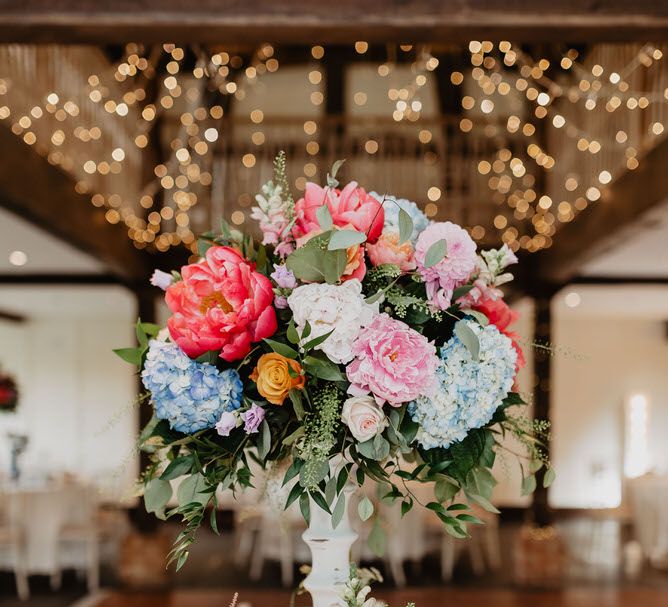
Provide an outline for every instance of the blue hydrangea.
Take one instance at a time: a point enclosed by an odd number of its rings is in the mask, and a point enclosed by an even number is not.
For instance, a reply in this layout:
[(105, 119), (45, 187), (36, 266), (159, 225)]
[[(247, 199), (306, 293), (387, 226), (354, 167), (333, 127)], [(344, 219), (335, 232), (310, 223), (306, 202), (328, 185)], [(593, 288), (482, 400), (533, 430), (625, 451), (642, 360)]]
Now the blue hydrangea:
[(430, 223), (429, 219), (426, 216), (420, 209), (416, 203), (405, 199), (397, 199), (389, 195), (383, 196), (373, 192), (371, 194), (380, 201), (386, 200), (383, 205), (384, 213), (384, 227), (398, 230), (399, 212), (400, 208), (406, 211), (410, 216), (413, 222), (413, 231), (411, 237), (411, 242), (415, 243), (419, 235)]
[(517, 354), (510, 339), (501, 333), (494, 325), (482, 326), (470, 319), (464, 319), (478, 337), (480, 344), (479, 360), (474, 360), (467, 348), (455, 334), (441, 349), (441, 362), (436, 372), (438, 384), (432, 395), (420, 397), (409, 404), (408, 411), (420, 427), (417, 434), (417, 440), (425, 448), (447, 447), (465, 438), (471, 429), (482, 427), (490, 421), (494, 413), (512, 388), (514, 381)]
[(223, 412), (239, 409), (241, 403), (243, 387), (239, 374), (233, 369), (219, 371), (214, 365), (192, 361), (175, 343), (151, 340), (142, 377), (143, 384), (151, 393), (157, 417), (168, 421), (172, 429), (185, 433), (191, 433), (204, 429), (214, 427)]

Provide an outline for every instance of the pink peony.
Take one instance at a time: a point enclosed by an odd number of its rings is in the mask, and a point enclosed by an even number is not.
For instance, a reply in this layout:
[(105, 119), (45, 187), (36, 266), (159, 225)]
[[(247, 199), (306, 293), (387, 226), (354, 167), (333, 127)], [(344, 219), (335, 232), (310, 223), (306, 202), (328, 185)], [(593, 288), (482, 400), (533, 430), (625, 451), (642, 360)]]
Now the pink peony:
[(393, 264), (398, 266), (402, 272), (410, 272), (416, 268), (416, 263), (414, 257), (414, 250), (409, 240), (399, 245), (399, 234), (395, 231), (392, 230), (383, 232), (378, 240), (375, 244), (368, 244), (366, 248), (371, 264), (375, 266), (386, 264)]
[[(477, 261), (476, 250), (476, 245), (467, 232), (459, 226), (450, 222), (441, 222), (432, 224), (420, 233), (416, 245), (415, 256), (418, 270), (426, 284), (427, 295), (431, 303), (437, 308), (445, 310), (451, 305), (451, 300), (454, 289), (466, 283), (475, 269)], [(446, 256), (439, 262), (428, 268), (424, 267), (425, 257), (430, 247), (439, 240), (445, 240), (447, 247)]]
[(241, 360), (251, 349), (251, 343), (259, 341), (272, 335), (277, 329), (276, 313), (272, 306), (273, 292), (270, 280), (254, 270), (254, 265), (246, 261), (236, 249), (223, 246), (210, 247), (204, 260), (183, 267), (181, 272), (183, 279), (170, 286), (166, 293), (166, 302), (173, 314), (167, 324), (172, 338), (188, 356), (195, 358), (209, 351), (221, 350), (220, 357), (227, 361)]
[(316, 213), (317, 209), (325, 204), (328, 206), (334, 225), (341, 227), (350, 226), (360, 232), (368, 233), (367, 238), (368, 242), (375, 242), (381, 234), (384, 222), (384, 213), (381, 203), (353, 181), (340, 190), (332, 188), (323, 188), (313, 183), (307, 183), (303, 199), (297, 201), (295, 205), (295, 224), (293, 228), (293, 234), (296, 239), (321, 228), (318, 221)]
[(352, 347), (352, 353), (355, 358), (347, 367), (346, 372), (351, 385), (348, 390), (350, 395), (359, 396), (371, 393), (379, 404), (387, 402), (394, 407), (410, 401), (427, 392), (432, 386), (435, 371), (439, 362), (434, 345), (425, 337), (402, 322), (383, 313), (376, 315), (372, 323), (362, 329)]

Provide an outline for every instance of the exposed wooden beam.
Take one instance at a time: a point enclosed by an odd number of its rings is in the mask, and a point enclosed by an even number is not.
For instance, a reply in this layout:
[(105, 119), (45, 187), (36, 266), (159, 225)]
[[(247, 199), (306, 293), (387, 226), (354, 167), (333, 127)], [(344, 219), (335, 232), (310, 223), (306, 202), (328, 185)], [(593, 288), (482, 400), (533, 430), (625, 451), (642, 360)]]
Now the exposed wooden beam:
[(663, 286), (668, 286), (668, 276), (589, 276), (585, 275), (576, 277), (569, 282), (572, 284), (576, 284), (597, 286), (636, 285)]
[(4, 321), (14, 323), (23, 323), (28, 320), (26, 316), (0, 309), (0, 321)]
[(668, 199), (668, 139), (665, 139), (643, 157), (637, 169), (623, 174), (602, 192), (601, 199), (579, 214), (575, 220), (561, 228), (554, 237), (554, 244), (548, 249), (534, 254), (530, 260), (531, 270), (530, 275), (555, 284), (568, 282), (578, 274), (584, 263), (620, 242), (620, 231), (624, 229), (630, 232), (638, 228), (641, 216)]
[(509, 3), (497, 0), (339, 0), (334, 7), (328, 3), (302, 0), (257, 0), (250, 2), (235, 0), (200, 0), (193, 4), (180, 0), (156, 0), (104, 2), (97, 0), (6, 0), (0, 7), (0, 42), (121, 43), (131, 40), (146, 42), (163, 42), (246, 43), (254, 41), (321, 43), (350, 43), (357, 40), (409, 42), (430, 41), (466, 42), (471, 39), (576, 42), (651, 40), (658, 41), (668, 39), (668, 4), (654, 0), (637, 0), (631, 3), (620, 0), (561, 0), (515, 0)]
[(123, 227), (106, 223), (103, 211), (92, 206), (88, 198), (75, 192), (72, 180), (58, 168), (50, 164), (31, 147), (26, 145), (5, 127), (0, 127), (0, 148), (3, 160), (0, 164), (0, 206), (13, 212), (84, 252), (93, 256), (105, 264), (110, 272), (128, 282), (143, 281), (149, 274), (153, 266), (149, 255), (133, 247)]
[(52, 273), (37, 274), (35, 273), (17, 273), (0, 274), (0, 285), (47, 285), (51, 286), (58, 285), (112, 285), (123, 284), (123, 281), (117, 276), (110, 274), (74, 274)]

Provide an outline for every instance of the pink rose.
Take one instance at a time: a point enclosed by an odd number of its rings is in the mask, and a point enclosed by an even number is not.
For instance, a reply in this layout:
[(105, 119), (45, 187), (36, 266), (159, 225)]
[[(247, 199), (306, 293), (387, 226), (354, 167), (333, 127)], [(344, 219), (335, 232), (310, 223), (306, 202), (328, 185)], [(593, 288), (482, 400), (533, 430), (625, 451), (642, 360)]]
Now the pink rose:
[[(477, 264), (476, 245), (467, 232), (459, 226), (450, 222), (439, 222), (430, 225), (419, 234), (415, 249), (415, 257), (418, 270), (426, 284), (427, 296), (434, 307), (444, 310), (450, 306), (453, 292), (455, 288), (466, 283), (475, 269)], [(431, 246), (441, 240), (445, 240), (447, 251), (445, 257), (435, 264), (429, 267), (425, 267), (426, 256)]]
[(364, 442), (374, 437), (381, 432), (388, 425), (388, 421), (382, 409), (371, 396), (357, 396), (348, 398), (344, 403), (342, 410), (341, 419), (349, 428), (354, 438), (360, 442)]
[(212, 246), (207, 252), (204, 260), (183, 267), (181, 272), (183, 280), (172, 284), (166, 291), (166, 302), (173, 314), (167, 324), (172, 338), (189, 357), (195, 358), (209, 351), (221, 350), (220, 357), (227, 361), (241, 360), (251, 349), (251, 344), (273, 335), (277, 328), (276, 314), (272, 304), (273, 292), (270, 280), (254, 270), (254, 265), (246, 261), (236, 249), (223, 246)]
[(409, 240), (399, 245), (399, 234), (395, 231), (384, 231), (378, 240), (375, 244), (368, 244), (366, 248), (371, 264), (375, 266), (386, 264), (393, 264), (398, 266), (402, 272), (408, 272), (416, 269), (416, 263), (414, 257), (414, 250)]
[(295, 205), (295, 224), (293, 228), (293, 234), (296, 239), (321, 228), (318, 221), (316, 213), (317, 209), (325, 204), (328, 206), (334, 225), (340, 227), (351, 226), (356, 230), (367, 234), (367, 241), (374, 243), (381, 234), (384, 222), (384, 213), (381, 203), (369, 194), (355, 182), (351, 182), (341, 190), (330, 188), (323, 188), (313, 183), (307, 183), (304, 195)]
[(402, 322), (383, 313), (376, 315), (372, 323), (361, 329), (358, 337), (352, 347), (353, 361), (349, 363), (346, 370), (347, 376), (351, 384), (347, 392), (355, 397), (372, 393), (378, 403), (382, 404), (387, 401), (392, 406), (398, 406), (426, 393), (432, 386), (435, 371), (439, 362), (434, 345), (425, 337)]

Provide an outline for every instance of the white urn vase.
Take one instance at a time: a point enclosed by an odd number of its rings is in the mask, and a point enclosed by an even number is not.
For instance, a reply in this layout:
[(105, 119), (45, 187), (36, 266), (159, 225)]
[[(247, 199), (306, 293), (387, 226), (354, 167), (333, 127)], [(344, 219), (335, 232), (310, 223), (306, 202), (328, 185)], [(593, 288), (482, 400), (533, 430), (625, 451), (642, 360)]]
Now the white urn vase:
[(335, 529), (332, 524), (332, 516), (322, 509), (312, 501), (310, 505), (310, 520), (308, 529), (303, 533), (302, 537), (310, 549), (312, 557), (312, 569), (304, 581), (304, 586), (311, 595), (313, 602), (313, 607), (338, 607), (344, 605), (341, 595), (341, 586), (347, 582), (349, 575), (351, 548), (358, 536), (351, 526), (349, 512), (349, 507), (354, 489), (351, 484), (342, 489), (345, 496), (345, 513)]

